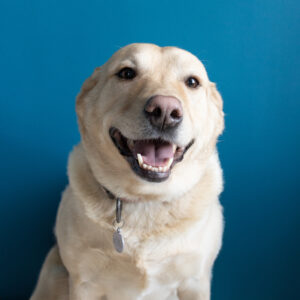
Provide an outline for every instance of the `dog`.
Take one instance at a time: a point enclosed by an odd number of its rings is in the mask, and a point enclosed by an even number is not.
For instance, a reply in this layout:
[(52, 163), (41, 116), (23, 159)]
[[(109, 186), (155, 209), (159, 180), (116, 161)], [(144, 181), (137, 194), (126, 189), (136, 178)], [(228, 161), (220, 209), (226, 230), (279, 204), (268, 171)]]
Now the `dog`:
[(97, 67), (93, 73), (84, 83), (76, 100), (76, 109), (81, 137), (81, 141), (70, 154), (68, 165), (69, 184), (65, 190), (58, 211), (55, 229), (57, 243), (50, 251), (44, 263), (31, 300), (168, 300), (172, 299), (189, 300), (209, 300), (212, 268), (222, 244), (223, 216), (219, 196), (223, 189), (223, 177), (216, 147), (217, 140), (224, 128), (223, 100), (214, 83), (210, 82), (202, 62), (189, 52), (175, 47), (161, 47), (151, 44), (132, 44), (118, 50), (102, 67)]

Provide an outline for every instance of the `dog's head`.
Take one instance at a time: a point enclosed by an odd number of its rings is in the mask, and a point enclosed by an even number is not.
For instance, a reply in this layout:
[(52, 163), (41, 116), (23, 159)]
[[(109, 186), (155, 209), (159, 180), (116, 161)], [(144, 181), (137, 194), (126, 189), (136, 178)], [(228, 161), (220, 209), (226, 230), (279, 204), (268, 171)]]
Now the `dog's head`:
[(215, 149), (216, 141), (224, 126), (221, 96), (216, 89), (215, 84), (210, 82), (203, 64), (192, 53), (173, 47), (160, 47), (150, 44), (132, 44), (121, 49), (113, 55), (105, 65), (96, 69), (90, 78), (85, 81), (77, 98), (76, 108), (82, 140), (87, 157), (94, 174), (99, 182), (119, 196), (134, 200), (152, 198), (162, 198), (169, 199), (184, 192), (199, 180), (205, 162)]

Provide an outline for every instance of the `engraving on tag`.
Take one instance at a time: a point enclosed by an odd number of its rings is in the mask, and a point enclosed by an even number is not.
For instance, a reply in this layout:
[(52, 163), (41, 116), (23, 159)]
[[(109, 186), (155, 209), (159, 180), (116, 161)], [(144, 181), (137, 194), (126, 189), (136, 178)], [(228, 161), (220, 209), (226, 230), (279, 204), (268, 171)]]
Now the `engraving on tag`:
[(120, 228), (116, 228), (118, 229), (114, 232), (113, 237), (113, 243), (116, 251), (120, 253), (122, 253), (124, 248), (124, 240), (122, 235), (121, 232)]

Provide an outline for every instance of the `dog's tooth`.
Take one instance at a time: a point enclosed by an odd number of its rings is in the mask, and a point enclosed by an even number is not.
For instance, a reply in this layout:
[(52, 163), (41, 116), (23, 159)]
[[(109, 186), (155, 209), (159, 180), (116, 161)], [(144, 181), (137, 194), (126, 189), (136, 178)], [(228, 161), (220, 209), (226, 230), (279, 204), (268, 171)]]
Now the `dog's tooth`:
[(167, 165), (166, 165), (168, 169), (169, 169), (173, 162), (173, 157), (169, 158)]
[(138, 162), (141, 168), (143, 165), (143, 158), (141, 154), (139, 152), (137, 155)]
[[(149, 170), (153, 172), (162, 172), (164, 171), (164, 167), (154, 167), (150, 165), (144, 163), (140, 165), (142, 166), (141, 167), (146, 170)], [(169, 168), (165, 167), (167, 171), (167, 169)]]
[(163, 168), (163, 172), (167, 172), (168, 171), (168, 167), (166, 166), (164, 167)]
[(172, 145), (173, 149), (173, 155), (175, 152), (177, 147), (176, 144), (174, 144)]

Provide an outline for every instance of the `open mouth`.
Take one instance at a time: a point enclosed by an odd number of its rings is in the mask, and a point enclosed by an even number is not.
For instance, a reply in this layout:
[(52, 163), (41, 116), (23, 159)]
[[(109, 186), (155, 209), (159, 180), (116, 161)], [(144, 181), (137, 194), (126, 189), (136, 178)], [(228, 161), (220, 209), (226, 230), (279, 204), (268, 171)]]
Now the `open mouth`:
[(135, 173), (146, 180), (154, 182), (160, 182), (165, 180), (169, 177), (171, 170), (176, 163), (181, 161), (186, 151), (190, 148), (194, 141), (193, 139), (186, 147), (180, 147), (175, 144), (165, 140), (161, 139), (132, 140), (123, 136), (119, 130), (115, 128), (110, 128), (109, 133), (115, 145), (118, 149), (120, 153), (128, 162)]

